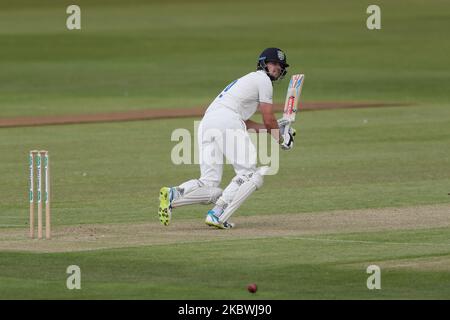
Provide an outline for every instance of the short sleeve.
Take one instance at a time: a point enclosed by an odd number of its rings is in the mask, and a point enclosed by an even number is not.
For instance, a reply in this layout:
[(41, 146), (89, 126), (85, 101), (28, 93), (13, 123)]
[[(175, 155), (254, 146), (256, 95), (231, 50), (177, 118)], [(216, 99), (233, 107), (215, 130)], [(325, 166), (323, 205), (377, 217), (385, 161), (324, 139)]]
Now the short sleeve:
[(264, 77), (266, 78), (262, 78), (258, 81), (259, 101), (259, 102), (264, 103), (268, 103), (272, 104), (273, 102), (273, 88), (272, 83), (268, 77)]

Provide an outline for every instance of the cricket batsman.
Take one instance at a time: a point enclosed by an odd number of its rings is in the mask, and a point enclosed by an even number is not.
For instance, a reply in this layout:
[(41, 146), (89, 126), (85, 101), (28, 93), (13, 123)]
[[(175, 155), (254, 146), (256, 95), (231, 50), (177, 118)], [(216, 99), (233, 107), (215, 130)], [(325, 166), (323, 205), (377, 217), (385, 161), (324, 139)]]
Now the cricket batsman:
[[(277, 120), (274, 114), (273, 105), (273, 82), (283, 79), (287, 72), (288, 66), (285, 53), (277, 48), (267, 48), (261, 53), (257, 62), (257, 70), (231, 82), (215, 99), (208, 107), (200, 123), (198, 130), (199, 157), (201, 174), (199, 179), (193, 179), (173, 187), (161, 187), (159, 198), (160, 202), (158, 212), (160, 221), (164, 225), (169, 225), (174, 208), (191, 204), (212, 204), (216, 205), (207, 213), (205, 223), (210, 226), (220, 229), (229, 229), (234, 227), (233, 223), (229, 222), (230, 217), (243, 203), (249, 196), (263, 185), (264, 170), (257, 168), (257, 150), (251, 141), (247, 129), (253, 129), (257, 132), (263, 129), (270, 133), (280, 145), (283, 150), (288, 150), (293, 147), (295, 132), (290, 126), (285, 130), (287, 123), (284, 119)], [(217, 161), (218, 155), (222, 160), (224, 156), (233, 166), (236, 175), (223, 191), (220, 187), (223, 170), (223, 161)], [(263, 120), (262, 124), (249, 120), (259, 107)], [(232, 145), (227, 138), (232, 131)]]

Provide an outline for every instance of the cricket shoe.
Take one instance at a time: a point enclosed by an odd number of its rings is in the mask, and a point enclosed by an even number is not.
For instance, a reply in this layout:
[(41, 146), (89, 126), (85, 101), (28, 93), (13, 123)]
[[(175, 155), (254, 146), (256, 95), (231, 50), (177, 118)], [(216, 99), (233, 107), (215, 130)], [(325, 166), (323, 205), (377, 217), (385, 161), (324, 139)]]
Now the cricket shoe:
[(216, 213), (212, 210), (209, 210), (205, 220), (205, 223), (209, 226), (211, 226), (220, 229), (230, 229), (234, 227), (235, 225), (232, 223), (226, 222), (220, 222), (218, 217), (213, 213)]
[(172, 208), (171, 203), (173, 199), (174, 193), (173, 188), (167, 187), (162, 187), (160, 190), (159, 200), (160, 200), (158, 211), (160, 221), (163, 225), (168, 226), (170, 222), (171, 218), (171, 214)]

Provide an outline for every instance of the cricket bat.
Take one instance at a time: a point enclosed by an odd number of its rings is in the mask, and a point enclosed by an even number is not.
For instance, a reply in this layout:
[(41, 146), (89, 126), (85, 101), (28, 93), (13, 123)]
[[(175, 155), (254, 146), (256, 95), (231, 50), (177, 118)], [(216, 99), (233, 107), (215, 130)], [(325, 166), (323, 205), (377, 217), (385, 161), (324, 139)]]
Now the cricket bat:
[(300, 95), (302, 94), (303, 81), (305, 78), (305, 74), (294, 74), (291, 78), (288, 88), (286, 96), (286, 100), (284, 104), (283, 119), (289, 121), (284, 130), (284, 139), (289, 137), (287, 135), (292, 124), (295, 120), (295, 116), (297, 113), (298, 107), (298, 103), (300, 99)]
[(287, 120), (292, 124), (295, 120), (303, 84), (304, 80), (304, 74), (297, 74), (292, 76), (287, 90), (287, 94), (284, 107), (283, 118)]
[(287, 120), (290, 123), (286, 126), (285, 133), (286, 135), (292, 123), (296, 121), (295, 120), (296, 114), (298, 110), (298, 106), (304, 80), (304, 74), (296, 74), (292, 76), (288, 87), (283, 114), (283, 119)]

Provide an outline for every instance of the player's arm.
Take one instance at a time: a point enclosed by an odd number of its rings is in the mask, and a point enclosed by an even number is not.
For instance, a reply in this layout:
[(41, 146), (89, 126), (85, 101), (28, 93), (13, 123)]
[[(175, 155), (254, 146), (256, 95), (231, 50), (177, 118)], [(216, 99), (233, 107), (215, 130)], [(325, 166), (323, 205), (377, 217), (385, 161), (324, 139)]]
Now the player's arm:
[(260, 111), (262, 115), (263, 120), (262, 124), (250, 120), (244, 121), (248, 129), (253, 129), (257, 132), (262, 129), (268, 130), (277, 141), (280, 139), (278, 123), (273, 111), (273, 104), (267, 103), (262, 103), (262, 101), (259, 105)]

